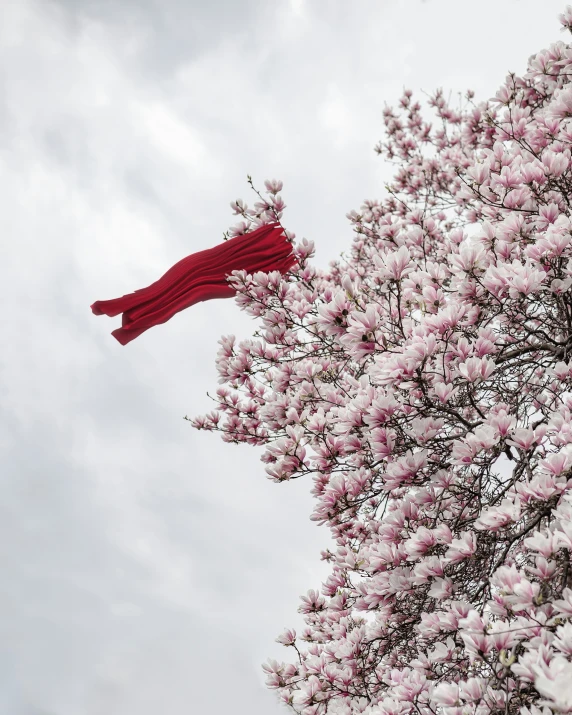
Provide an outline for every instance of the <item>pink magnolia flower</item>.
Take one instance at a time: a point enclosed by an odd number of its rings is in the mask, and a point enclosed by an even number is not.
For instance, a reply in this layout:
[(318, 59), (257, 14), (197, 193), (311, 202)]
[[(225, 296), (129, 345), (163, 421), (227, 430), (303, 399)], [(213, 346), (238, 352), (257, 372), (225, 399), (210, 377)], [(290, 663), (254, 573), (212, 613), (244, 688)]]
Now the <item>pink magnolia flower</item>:
[(561, 653), (569, 658), (572, 656), (572, 622), (567, 622), (556, 629), (556, 636), (552, 644), (554, 648), (558, 649)]
[(566, 587), (563, 591), (562, 598), (554, 601), (554, 606), (557, 611), (558, 612), (567, 617), (572, 617), (572, 590)]
[(483, 696), (486, 689), (486, 680), (482, 678), (472, 677), (467, 680), (468, 681), (461, 682), (459, 687), (461, 698), (466, 702), (479, 702)]
[(561, 656), (555, 656), (550, 663), (548, 669), (542, 669), (537, 666), (534, 668), (536, 675), (534, 682), (535, 687), (542, 696), (546, 699), (545, 704), (549, 707), (561, 712), (572, 712), (572, 663)]
[(480, 358), (476, 357), (467, 358), (467, 361), (459, 365), (459, 371), (462, 376), (470, 382), (479, 382), (488, 378), (493, 372), (495, 368), (495, 364), (494, 361), (487, 357)]
[(536, 439), (533, 429), (518, 428), (513, 430), (511, 438), (507, 440), (507, 444), (515, 446), (527, 451), (536, 443)]
[(324, 699), (324, 695), (322, 692), (321, 680), (313, 674), (308, 679), (293, 696), (293, 704), (296, 706), (307, 708), (306, 707), (314, 704)]
[(411, 256), (407, 246), (402, 246), (396, 251), (390, 251), (381, 257), (381, 266), (383, 275), (394, 280), (398, 280), (414, 270), (414, 267), (411, 263)]
[(484, 530), (497, 531), (501, 528), (520, 519), (521, 509), (519, 499), (513, 500), (507, 498), (503, 500), (498, 507), (492, 507), (481, 513), (481, 515), (475, 522), (475, 528), (479, 530)]
[(449, 400), (453, 398), (457, 390), (452, 384), (442, 383), (437, 383), (434, 387), (435, 393), (441, 403), (444, 404)]
[(523, 264), (515, 259), (512, 263), (505, 266), (506, 273), (509, 283), (509, 294), (511, 298), (517, 299), (525, 297), (532, 293), (537, 292), (545, 278), (545, 273), (541, 270), (534, 268), (528, 263)]
[(286, 646), (289, 646), (294, 644), (296, 640), (296, 631), (293, 629), (288, 629), (276, 639), (276, 642)]
[(458, 563), (470, 557), (475, 553), (477, 546), (477, 542), (476, 535), (472, 532), (464, 532), (460, 537), (452, 540), (451, 544), (445, 553), (445, 558), (450, 564)]
[(448, 683), (444, 682), (438, 684), (434, 689), (431, 695), (431, 700), (434, 705), (448, 707), (456, 706), (461, 704), (461, 698), (458, 684), (454, 683)]
[(569, 469), (572, 462), (572, 457), (568, 452), (551, 453), (548, 457), (540, 462), (541, 467), (554, 476), (559, 476)]

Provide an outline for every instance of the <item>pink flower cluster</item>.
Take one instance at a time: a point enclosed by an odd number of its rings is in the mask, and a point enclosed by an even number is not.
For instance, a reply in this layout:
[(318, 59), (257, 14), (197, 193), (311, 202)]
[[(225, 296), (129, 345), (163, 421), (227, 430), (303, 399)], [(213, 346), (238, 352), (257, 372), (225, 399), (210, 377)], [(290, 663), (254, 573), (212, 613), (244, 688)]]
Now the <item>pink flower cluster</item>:
[[(294, 245), (300, 267), (288, 275), (237, 272), (231, 277), (241, 309), (261, 322), (253, 338), (237, 343), (233, 335), (222, 339), (217, 363), (220, 380), (214, 413), (192, 420), (196, 428), (220, 431), (224, 440), (263, 446), (267, 476), (278, 483), (305, 476), (313, 481), (314, 521), (329, 527), (337, 548), (322, 552), (332, 571), (324, 584), (302, 598), (303, 632), (287, 631), (277, 640), (292, 651), (292, 662), (265, 664), (269, 685), (299, 715), (430, 715), (547, 714), (572, 712), (572, 114), (572, 47), (559, 41), (531, 58), (525, 76), (510, 75), (492, 100), (476, 104), (470, 91), (460, 106), (451, 107), (440, 90), (429, 101), (436, 119), (430, 124), (409, 91), (404, 92), (398, 109), (384, 109), (386, 137), (376, 151), (397, 164), (395, 178), (382, 201), (369, 201), (348, 216), (355, 233), (349, 257), (320, 272), (309, 263), (315, 247), (306, 239)], [(232, 207), (244, 220), (232, 233), (282, 217), (281, 182), (271, 181), (253, 210), (238, 200)], [(561, 18), (562, 26), (572, 31), (572, 7)]]

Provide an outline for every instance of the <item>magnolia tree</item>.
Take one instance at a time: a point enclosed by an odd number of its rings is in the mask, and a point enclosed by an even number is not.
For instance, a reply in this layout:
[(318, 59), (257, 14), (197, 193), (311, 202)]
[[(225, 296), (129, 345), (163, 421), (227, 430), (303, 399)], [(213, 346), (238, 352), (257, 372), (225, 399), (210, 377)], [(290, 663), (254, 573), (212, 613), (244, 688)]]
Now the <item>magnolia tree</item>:
[[(559, 42), (532, 57), (522, 78), (511, 73), (492, 101), (476, 104), (470, 91), (457, 109), (438, 90), (429, 102), (436, 118), (430, 123), (408, 90), (396, 109), (384, 109), (385, 139), (375, 149), (398, 166), (382, 201), (370, 201), (348, 215), (355, 231), (350, 256), (321, 271), (312, 266), (313, 242), (303, 239), (294, 247), (299, 264), (287, 275), (235, 272), (231, 278), (241, 308), (262, 323), (252, 339), (237, 343), (233, 335), (219, 341), (217, 410), (192, 420), (196, 428), (221, 432), (224, 441), (263, 445), (267, 476), (278, 483), (305, 476), (312, 480), (315, 506), (311, 519), (329, 527), (337, 548), (321, 552), (332, 571), (320, 590), (301, 597), (304, 631), (288, 630), (277, 639), (292, 651), (287, 663), (271, 661), (264, 666), (269, 684), (293, 710), (304, 715), (369, 713), (375, 715), (572, 712), (572, 46)], [(235, 235), (282, 217), (281, 181), (268, 181), (253, 210), (239, 200), (232, 207), (245, 220), (231, 230)], [(572, 7), (560, 18), (564, 29), (572, 30)]]

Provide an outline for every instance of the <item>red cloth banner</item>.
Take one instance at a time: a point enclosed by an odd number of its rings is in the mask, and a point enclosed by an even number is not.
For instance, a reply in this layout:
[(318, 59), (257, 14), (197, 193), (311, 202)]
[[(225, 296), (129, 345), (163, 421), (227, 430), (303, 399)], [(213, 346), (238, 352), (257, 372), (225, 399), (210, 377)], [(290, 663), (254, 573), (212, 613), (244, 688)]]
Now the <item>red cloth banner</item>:
[(236, 292), (226, 281), (227, 276), (236, 270), (244, 270), (248, 273), (280, 271), (284, 273), (293, 267), (296, 262), (291, 243), (284, 234), (282, 227), (275, 223), (264, 225), (249, 233), (232, 238), (214, 247), (187, 256), (172, 267), (158, 280), (149, 286), (112, 300), (97, 301), (90, 306), (95, 315), (115, 316), (122, 313), (122, 327), (111, 332), (121, 345), (125, 345), (153, 326), (166, 322), (175, 314), (199, 302), (212, 299), (232, 297)]

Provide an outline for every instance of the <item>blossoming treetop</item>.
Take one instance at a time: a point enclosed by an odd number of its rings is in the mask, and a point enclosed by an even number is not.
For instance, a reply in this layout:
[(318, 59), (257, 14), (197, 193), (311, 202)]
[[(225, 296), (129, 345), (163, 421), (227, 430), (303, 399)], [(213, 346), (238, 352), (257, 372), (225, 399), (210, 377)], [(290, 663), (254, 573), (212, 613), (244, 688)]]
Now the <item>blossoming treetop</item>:
[[(525, 76), (510, 74), (494, 99), (477, 105), (470, 91), (457, 109), (438, 90), (429, 102), (436, 116), (430, 124), (408, 90), (397, 108), (383, 111), (387, 138), (375, 149), (398, 166), (383, 201), (369, 201), (348, 216), (355, 230), (350, 259), (333, 261), (326, 272), (312, 267), (313, 243), (304, 239), (294, 247), (299, 266), (287, 274), (235, 271), (231, 281), (242, 309), (262, 322), (253, 339), (222, 338), (217, 364), (220, 377), (216, 412), (192, 420), (196, 428), (220, 431), (224, 440), (263, 446), (267, 476), (278, 483), (301, 477), (312, 479), (316, 505), (311, 519), (330, 528), (338, 548), (322, 553), (332, 572), (319, 591), (309, 591), (299, 607), (307, 625), (301, 634), (289, 630), (278, 639), (292, 650), (291, 662), (265, 664), (269, 687), (278, 689), (284, 702), (303, 715), (369, 713), (373, 715), (527, 713), (572, 711), (572, 82), (572, 47), (560, 41), (530, 59)], [(232, 207), (244, 220), (233, 233), (282, 219), (281, 182), (273, 180), (252, 210), (238, 200)], [(560, 18), (565, 29), (572, 29), (572, 7)]]

